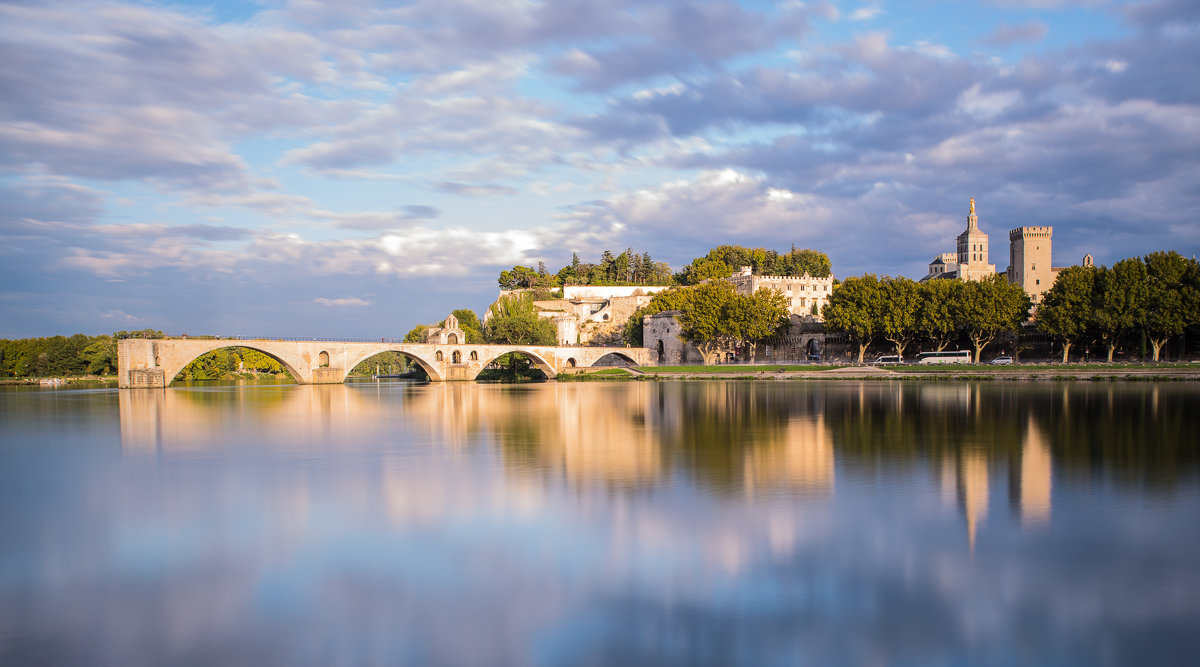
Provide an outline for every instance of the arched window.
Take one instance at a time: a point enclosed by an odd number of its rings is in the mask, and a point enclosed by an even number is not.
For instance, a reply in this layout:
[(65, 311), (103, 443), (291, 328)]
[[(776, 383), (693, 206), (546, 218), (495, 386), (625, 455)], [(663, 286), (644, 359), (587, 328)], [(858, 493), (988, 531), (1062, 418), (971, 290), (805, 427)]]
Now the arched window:
[(435, 355), (436, 361), (443, 361), (443, 354), (441, 350), (437, 351)]
[(447, 341), (449, 344), (458, 344), (458, 336), (454, 333), (449, 333)]
[(321, 351), (319, 354), (319, 367), (324, 368), (329, 366), (329, 354), (325, 351)]
[(568, 367), (572, 367), (572, 368), (576, 367), (577, 363), (575, 359), (573, 358), (569, 358), (568, 357), (567, 362)]
[(477, 351), (472, 350), (470, 353), (469, 358), (472, 361), (477, 361), (478, 359), (478, 355)]
[(452, 354), (452, 363), (457, 364), (462, 363), (462, 356), (461, 351), (455, 350)]

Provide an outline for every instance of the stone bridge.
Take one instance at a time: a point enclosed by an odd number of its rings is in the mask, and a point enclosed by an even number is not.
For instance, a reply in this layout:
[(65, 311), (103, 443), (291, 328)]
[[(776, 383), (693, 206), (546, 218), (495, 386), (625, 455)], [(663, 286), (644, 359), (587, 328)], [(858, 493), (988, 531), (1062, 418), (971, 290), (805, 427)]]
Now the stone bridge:
[(118, 343), (118, 375), (120, 388), (165, 387), (189, 363), (208, 352), (225, 347), (242, 347), (257, 350), (278, 360), (300, 384), (342, 384), (350, 370), (369, 357), (385, 352), (400, 352), (421, 367), (433, 382), (475, 379), (490, 362), (507, 353), (522, 353), (549, 377), (594, 365), (600, 358), (613, 354), (633, 365), (651, 365), (651, 351), (644, 348), (538, 346), (467, 344), (431, 344), (304, 341), (221, 339), (123, 339)]

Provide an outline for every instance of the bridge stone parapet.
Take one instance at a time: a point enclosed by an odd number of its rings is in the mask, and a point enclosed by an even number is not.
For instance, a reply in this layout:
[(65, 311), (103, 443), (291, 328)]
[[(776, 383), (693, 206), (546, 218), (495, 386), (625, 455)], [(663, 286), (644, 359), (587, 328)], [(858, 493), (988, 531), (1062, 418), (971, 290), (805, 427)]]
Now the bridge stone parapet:
[(384, 352), (399, 352), (419, 365), (433, 381), (472, 381), (490, 363), (502, 355), (515, 352), (525, 354), (549, 377), (578, 368), (589, 368), (606, 355), (615, 354), (635, 365), (652, 365), (651, 350), (642, 348), (540, 346), (461, 344), (373, 343), (326, 341), (288, 341), (264, 339), (124, 339), (118, 343), (118, 374), (120, 388), (165, 387), (185, 367), (195, 359), (216, 349), (235, 346), (257, 350), (278, 360), (300, 384), (328, 384), (344, 382), (349, 371), (366, 359)]

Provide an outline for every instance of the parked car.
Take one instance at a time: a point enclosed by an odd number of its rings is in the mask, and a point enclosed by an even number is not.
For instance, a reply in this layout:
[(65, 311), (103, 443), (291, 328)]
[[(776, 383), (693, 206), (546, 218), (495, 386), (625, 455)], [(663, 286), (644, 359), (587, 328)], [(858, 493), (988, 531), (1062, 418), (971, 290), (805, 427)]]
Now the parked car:
[(1013, 357), (1008, 356), (998, 356), (990, 362), (993, 365), (1010, 365), (1014, 363)]
[(897, 365), (902, 363), (902, 357), (895, 355), (885, 355), (877, 358), (873, 363), (875, 365)]

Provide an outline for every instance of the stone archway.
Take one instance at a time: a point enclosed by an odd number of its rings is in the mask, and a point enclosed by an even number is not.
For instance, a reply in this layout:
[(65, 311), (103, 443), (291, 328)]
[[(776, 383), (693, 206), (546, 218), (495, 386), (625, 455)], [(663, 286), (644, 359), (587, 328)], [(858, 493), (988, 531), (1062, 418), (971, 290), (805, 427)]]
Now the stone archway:
[(665, 349), (664, 342), (661, 338), (657, 343), (657, 362), (662, 364), (665, 360)]
[(457, 334), (452, 332), (448, 334), (447, 341), (448, 344), (458, 344), (459, 342)]
[(325, 368), (329, 367), (330, 361), (330, 357), (327, 351), (321, 351), (319, 354), (319, 361), (318, 366), (321, 368)]

